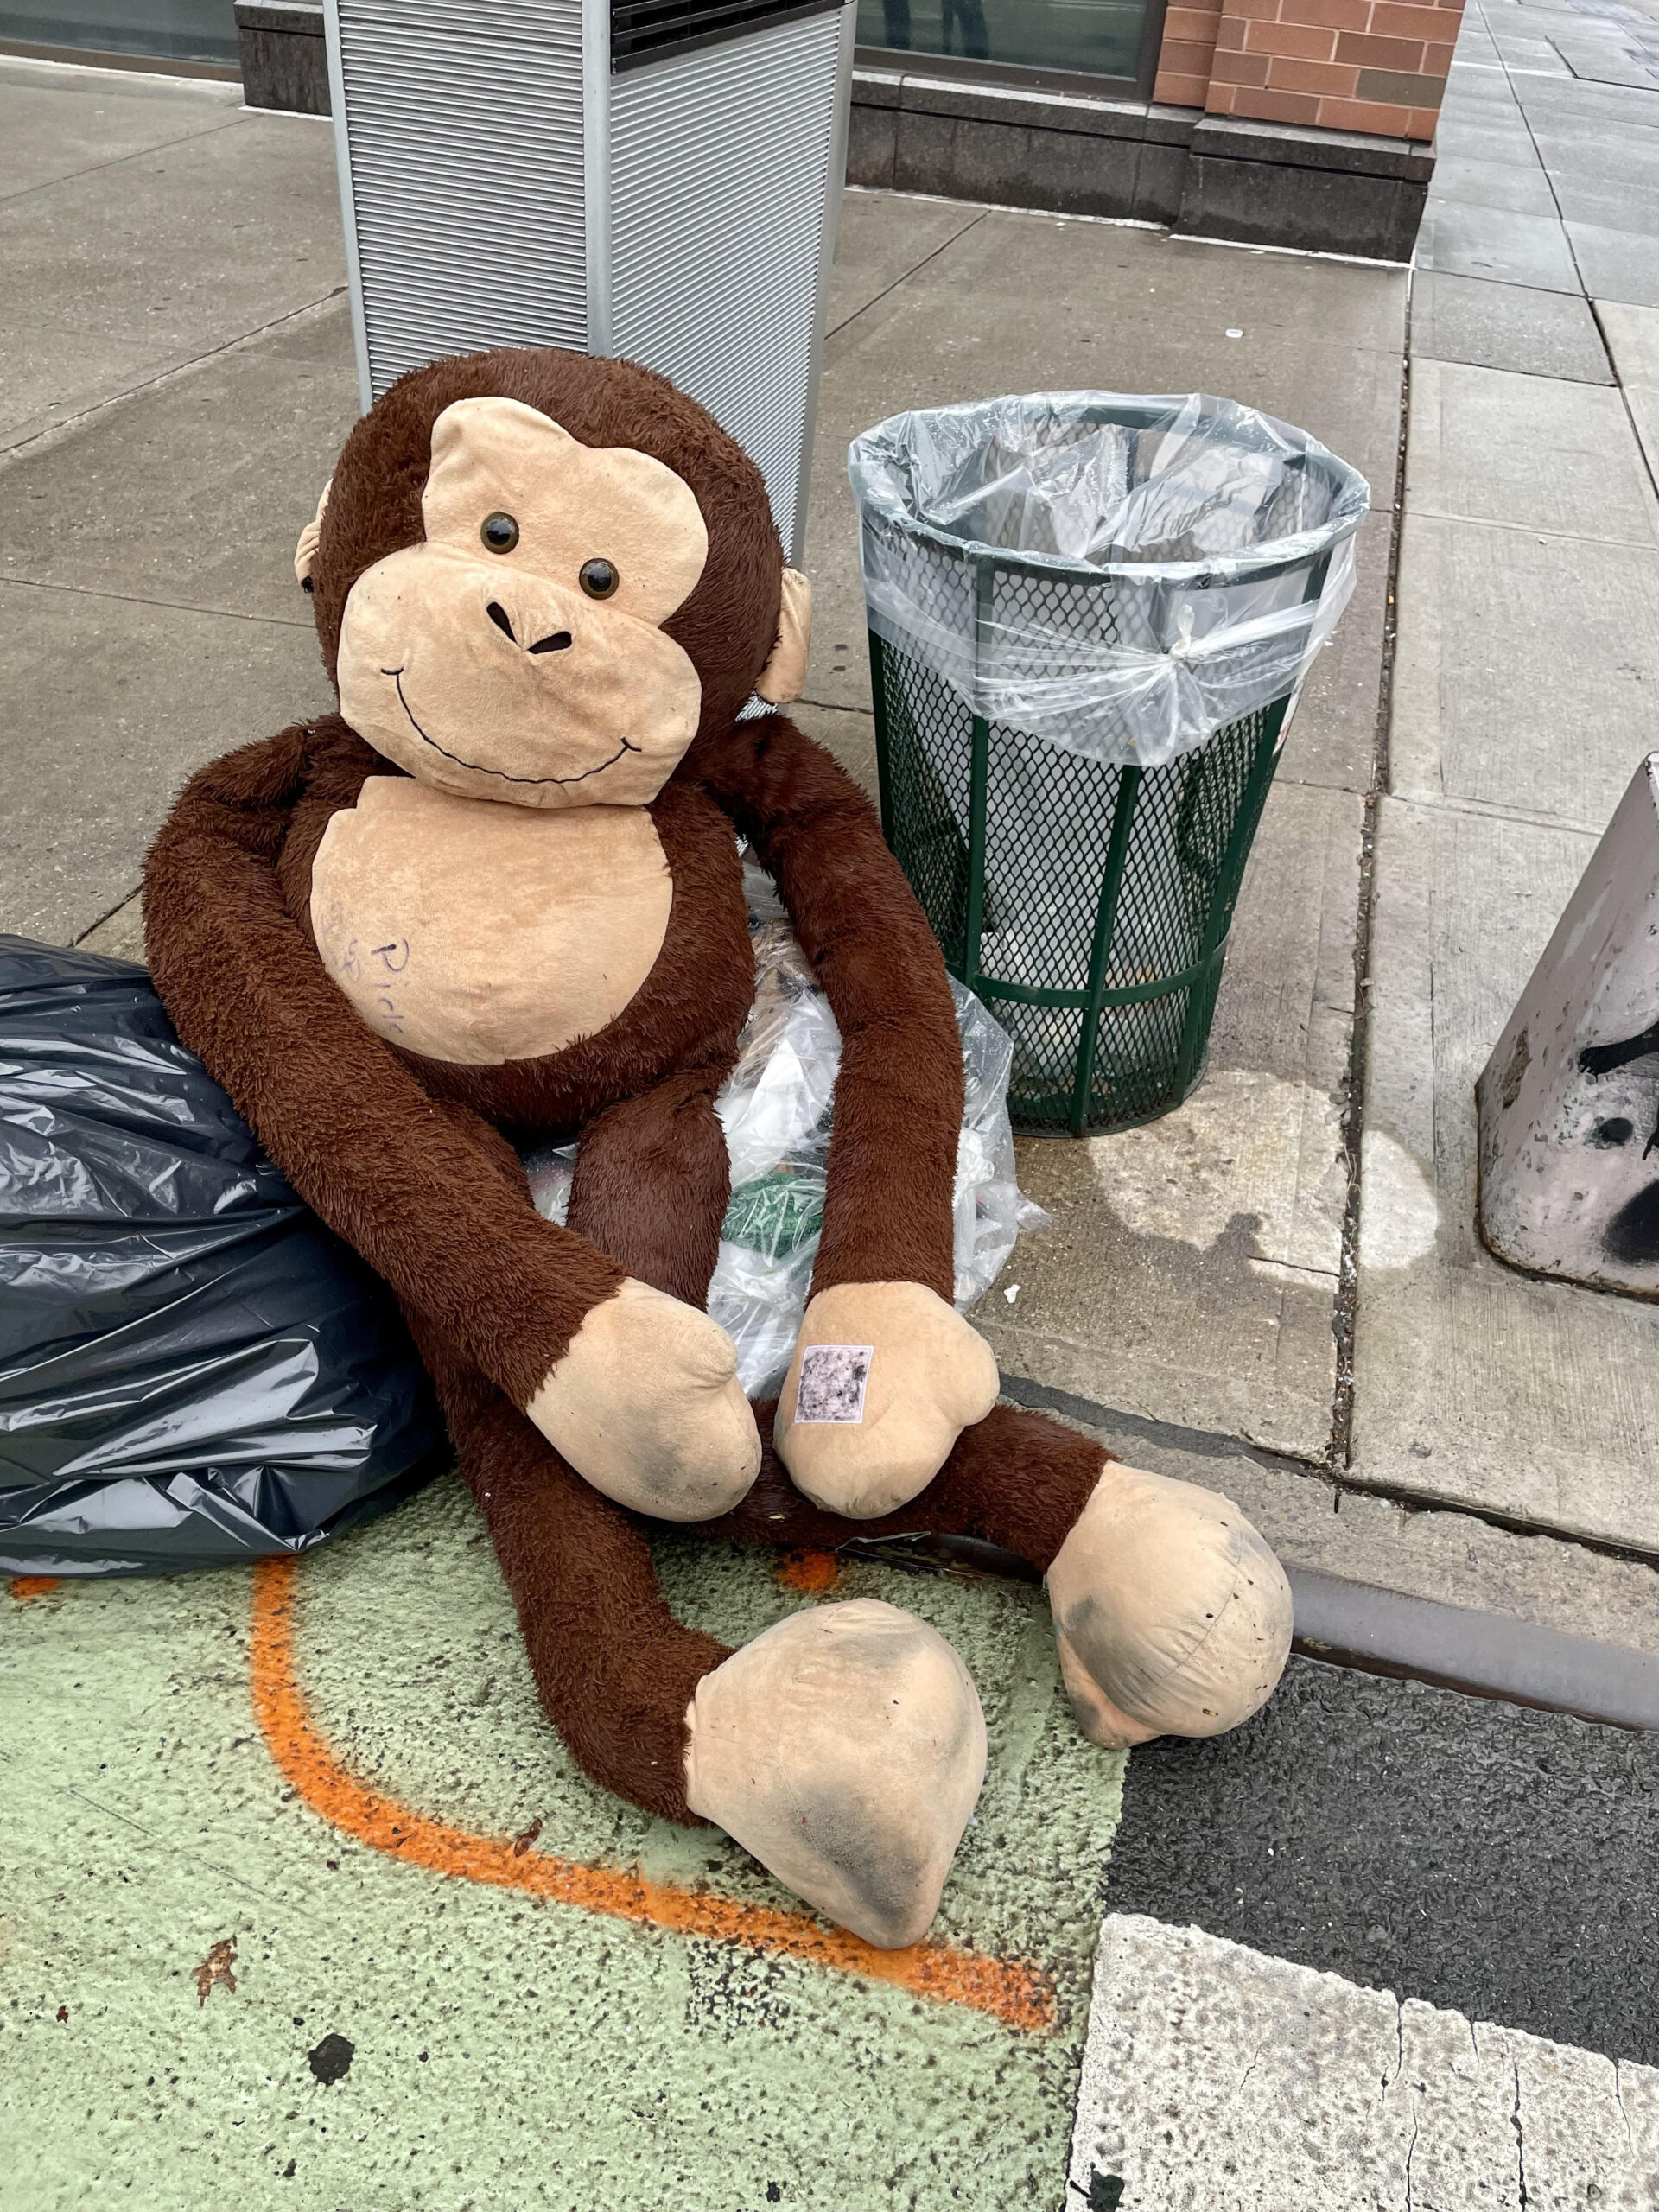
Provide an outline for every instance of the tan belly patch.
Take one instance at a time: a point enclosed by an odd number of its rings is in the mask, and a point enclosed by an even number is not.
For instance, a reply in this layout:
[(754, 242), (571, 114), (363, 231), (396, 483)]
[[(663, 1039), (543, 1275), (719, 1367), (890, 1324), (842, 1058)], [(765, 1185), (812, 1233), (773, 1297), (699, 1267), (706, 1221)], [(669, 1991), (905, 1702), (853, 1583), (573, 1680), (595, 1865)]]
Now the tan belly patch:
[(372, 1030), (422, 1056), (452, 1063), (491, 1065), (549, 1054), (603, 1027), (624, 1010), (649, 976), (667, 932), (673, 880), (650, 814), (638, 807), (592, 806), (553, 811), (453, 797), (409, 779), (373, 775), (365, 783), (356, 807), (332, 817), (314, 862), (310, 914), (320, 956), (333, 977)]

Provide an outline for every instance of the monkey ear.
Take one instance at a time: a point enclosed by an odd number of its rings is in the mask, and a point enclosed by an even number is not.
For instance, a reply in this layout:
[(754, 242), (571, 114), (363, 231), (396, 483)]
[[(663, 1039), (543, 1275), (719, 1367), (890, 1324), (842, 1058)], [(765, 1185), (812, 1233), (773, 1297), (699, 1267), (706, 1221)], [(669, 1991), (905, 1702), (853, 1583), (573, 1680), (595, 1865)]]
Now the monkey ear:
[(331, 478), (325, 486), (318, 501), (315, 517), (300, 533), (294, 558), (295, 573), (301, 588), (309, 593), (312, 588), (312, 571), (320, 542), (321, 530), (332, 486)]
[(811, 584), (805, 575), (787, 566), (783, 570), (778, 637), (767, 662), (754, 686), (757, 695), (770, 705), (785, 705), (798, 698), (804, 686), (810, 642)]

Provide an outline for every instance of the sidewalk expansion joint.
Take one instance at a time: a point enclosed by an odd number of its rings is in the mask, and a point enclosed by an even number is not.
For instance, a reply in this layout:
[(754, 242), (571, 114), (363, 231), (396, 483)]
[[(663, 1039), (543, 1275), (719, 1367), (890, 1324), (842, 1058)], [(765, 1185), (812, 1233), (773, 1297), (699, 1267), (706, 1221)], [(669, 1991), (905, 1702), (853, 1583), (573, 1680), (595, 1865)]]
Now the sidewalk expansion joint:
[(1000, 1395), (1014, 1403), (1054, 1414), (1082, 1428), (1134, 1436), (1148, 1443), (1193, 1455), (1224, 1459), (1242, 1459), (1274, 1471), (1325, 1481), (1335, 1487), (1330, 1469), (1319, 1461), (1295, 1458), (1220, 1432), (1200, 1430), (1109, 1408), (1055, 1387), (1004, 1373), (1000, 1379)]
[(842, 715), (866, 721), (873, 721), (873, 709), (849, 705), (841, 702), (824, 701), (804, 696), (798, 700), (790, 703), (793, 706), (809, 708), (817, 712)]
[[(1556, 181), (1540, 147), (1533, 121), (1515, 91), (1512, 79), (1515, 74), (1554, 74), (1514, 68), (1494, 41), (1498, 61), (1535, 160), (1548, 186), (1555, 211), (1555, 216), (1581, 296), (1588, 300), (1589, 291), (1578, 256), (1577, 248), (1565, 217)], [(1480, 22), (1486, 27), (1484, 11), (1480, 10)]]
[(1531, 810), (1512, 807), (1458, 792), (1400, 790), (1380, 793), (1382, 800), (1395, 807), (1414, 807), (1443, 814), (1459, 815), (1512, 823), (1584, 837), (1597, 843), (1605, 830), (1605, 822), (1599, 824)]
[(1614, 346), (1611, 341), (1602, 313), (1602, 303), (1586, 295), (1588, 305), (1614, 381), (1646, 477), (1656, 495), (1659, 497), (1659, 477), (1656, 475), (1649, 445), (1633, 410)]
[(1381, 804), (1389, 781), (1389, 736), (1398, 626), (1397, 601), (1404, 515), (1408, 434), (1412, 301), (1408, 281), (1399, 383), (1399, 420), (1394, 493), (1389, 511), (1390, 521), (1382, 645), (1370, 789), (1365, 793), (1359, 854), (1359, 881), (1353, 953), (1353, 1015), (1342, 1134), (1347, 1169), (1338, 1287), (1331, 1319), (1336, 1351), (1336, 1374), (1327, 1465), (1333, 1475), (1351, 1466), (1355, 1387), (1353, 1357), (1357, 1300), (1362, 1151), (1367, 1068), (1373, 1013), (1371, 984), (1376, 887), (1376, 837)]
[(830, 342), (938, 258), (994, 211), (982, 203), (946, 202), (953, 206), (961, 206), (969, 218), (957, 231), (873, 296), (858, 306), (839, 321), (825, 328), (823, 341), (826, 355)]
[[(35, 185), (21, 187), (16, 191), (0, 194), (0, 206), (10, 207), (16, 201), (142, 159), (168, 152), (235, 126), (250, 111), (245, 108), (232, 111), (222, 122), (181, 133), (179, 137), (137, 149), (133, 152), (54, 177)], [(0, 48), (0, 58), (6, 58)]]
[[(1612, 547), (1632, 552), (1652, 554), (1659, 550), (1659, 541), (1655, 538), (1624, 538), (1606, 534), (1571, 531), (1437, 506), (1414, 505), (1410, 511), (1413, 519), (1448, 523), (1532, 539), (1537, 543)], [(1566, 385), (1574, 390), (1604, 390), (1607, 387), (1581, 385), (1576, 379), (1540, 377), (1534, 380)], [(1507, 371), (1482, 372), (1515, 374), (1525, 372)]]
[(139, 884), (134, 886), (123, 894), (107, 912), (100, 915), (73, 940), (73, 945), (79, 946), (98, 930), (113, 918), (142, 896), (143, 885)]
[[(1208, 1429), (1192, 1429), (1123, 1411), (1018, 1376), (1003, 1375), (1002, 1395), (1012, 1402), (1054, 1414), (1107, 1443), (1125, 1437), (1207, 1460), (1241, 1460), (1304, 1482), (1320, 1482), (1330, 1493), (1332, 1513), (1340, 1513), (1344, 1497), (1370, 1497), (1410, 1516), (1432, 1512), (1548, 1544), (1568, 1544), (1600, 1560), (1614, 1560), (1623, 1566), (1641, 1566), (1655, 1576), (1655, 1594), (1659, 1600), (1659, 1555), (1568, 1529), (1555, 1529), (1488, 1507), (1401, 1489), (1262, 1446)], [(1341, 1588), (1372, 1588), (1317, 1568), (1287, 1568), (1288, 1576), (1312, 1575)], [(1506, 1615), (1485, 1615), (1476, 1608), (1452, 1606), (1441, 1610), (1469, 1613), (1477, 1619), (1503, 1619), (1533, 1635), (1560, 1635), (1560, 1630), (1535, 1630)], [(1624, 1650), (1624, 1647), (1592, 1643), (1595, 1650)], [(1438, 1599), (1405, 1599), (1402, 1600), (1438, 1607)], [(1568, 1636), (1567, 1643), (1592, 1641)], [(999, 1573), (1019, 1573), (1006, 1565)]]
[(188, 375), (204, 365), (250, 345), (286, 326), (323, 311), (347, 294), (348, 286), (339, 283), (326, 292), (247, 331), (238, 333), (185, 361), (176, 362), (137, 383), (33, 432), (12, 444), (0, 447), (0, 472), (23, 455), (29, 454), (110, 410)]
[(213, 620), (226, 619), (309, 632), (315, 628), (314, 619), (256, 613), (223, 607), (208, 607), (136, 594), (110, 591), (91, 587), (21, 575), (0, 575), (0, 586), (41, 590), (125, 604), (144, 605), (170, 611), (184, 612)]

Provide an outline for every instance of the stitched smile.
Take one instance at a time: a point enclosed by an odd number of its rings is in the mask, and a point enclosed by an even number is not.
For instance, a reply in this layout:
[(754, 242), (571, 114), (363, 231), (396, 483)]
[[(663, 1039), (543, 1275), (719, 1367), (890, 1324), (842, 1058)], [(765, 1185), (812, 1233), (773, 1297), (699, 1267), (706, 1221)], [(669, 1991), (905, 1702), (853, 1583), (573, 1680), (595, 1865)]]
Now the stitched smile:
[(534, 778), (518, 776), (470, 762), (440, 745), (426, 733), (411, 712), (401, 685), (402, 667), (395, 669), (382, 669), (380, 672), (393, 677), (403, 711), (422, 741), (447, 758), (473, 772), (487, 774), (504, 780), (527, 785), (570, 785), (605, 772), (626, 753), (641, 752), (624, 737), (618, 749), (608, 760), (575, 776)]

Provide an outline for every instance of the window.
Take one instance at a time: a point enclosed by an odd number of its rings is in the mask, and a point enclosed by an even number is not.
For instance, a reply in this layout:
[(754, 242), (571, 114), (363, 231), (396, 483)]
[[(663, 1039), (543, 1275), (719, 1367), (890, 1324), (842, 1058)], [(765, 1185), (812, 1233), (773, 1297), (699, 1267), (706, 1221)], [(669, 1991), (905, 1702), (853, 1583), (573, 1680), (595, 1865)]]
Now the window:
[(88, 49), (97, 52), (234, 64), (238, 54), (232, 0), (37, 0), (31, 9), (0, 5), (0, 41)]
[(1146, 0), (859, 0), (857, 37), (861, 48), (1054, 73), (1077, 73), (1132, 82), (1137, 79), (1147, 10)]

